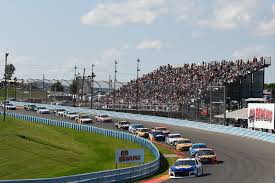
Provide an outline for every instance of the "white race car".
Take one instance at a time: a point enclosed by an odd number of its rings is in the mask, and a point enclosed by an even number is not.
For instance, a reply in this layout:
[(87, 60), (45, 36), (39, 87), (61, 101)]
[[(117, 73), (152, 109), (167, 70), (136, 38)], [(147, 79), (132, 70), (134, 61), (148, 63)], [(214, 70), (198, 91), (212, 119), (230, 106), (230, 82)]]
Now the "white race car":
[(37, 108), (36, 112), (42, 114), (50, 114), (50, 112), (47, 108), (43, 107), (37, 107)]
[(194, 158), (185, 158), (183, 159), (178, 159), (174, 164), (169, 170), (169, 174), (170, 178), (174, 178), (189, 177), (195, 177), (202, 176), (203, 174), (203, 168), (201, 163), (198, 159)]
[(167, 144), (171, 145), (175, 145), (177, 141), (181, 140), (182, 139), (183, 139), (181, 135), (177, 133), (172, 133), (174, 134), (168, 134), (168, 135), (165, 140)]
[(67, 118), (71, 119), (75, 119), (79, 117), (79, 115), (75, 112), (68, 112), (66, 115)]
[(16, 106), (10, 103), (6, 103), (5, 106), (6, 109), (11, 110), (16, 110)]
[(110, 116), (106, 115), (97, 115), (96, 114), (95, 119), (97, 122), (103, 122), (101, 123), (106, 122), (112, 122), (112, 118)]

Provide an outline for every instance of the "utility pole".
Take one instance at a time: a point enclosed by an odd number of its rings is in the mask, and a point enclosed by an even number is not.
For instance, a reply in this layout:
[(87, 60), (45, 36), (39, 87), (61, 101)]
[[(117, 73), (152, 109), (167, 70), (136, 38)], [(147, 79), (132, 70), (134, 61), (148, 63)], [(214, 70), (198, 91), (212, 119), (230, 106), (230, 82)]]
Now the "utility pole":
[(93, 108), (93, 103), (94, 89), (94, 79), (96, 75), (94, 73), (94, 66), (96, 65), (92, 64), (92, 74), (91, 79), (92, 77), (91, 88), (91, 106), (90, 106), (92, 110)]
[(138, 81), (139, 77), (139, 70), (140, 72), (139, 65), (140, 61), (138, 58), (137, 63), (137, 78), (136, 83), (137, 87), (136, 85), (137, 89), (136, 98), (136, 107), (138, 111), (140, 110), (139, 107), (139, 85)]
[(74, 69), (74, 79), (76, 79), (76, 74), (77, 66), (75, 66)]
[(223, 94), (224, 102), (224, 124), (222, 125), (226, 125), (226, 85), (223, 86), (224, 92), (224, 96)]
[(14, 93), (14, 98), (16, 102), (17, 98), (17, 78), (15, 76), (14, 81), (14, 90), (15, 88)]
[(7, 70), (7, 60), (9, 53), (5, 53), (5, 64), (4, 79), (4, 88), (5, 86), (4, 95), (4, 122), (6, 119), (6, 101), (7, 97), (6, 99), (7, 95), (7, 72), (6, 74)]
[(82, 83), (81, 90), (82, 90), (81, 93), (81, 102), (83, 102), (84, 89), (85, 75), (85, 67), (83, 71)]
[(31, 97), (32, 86), (30, 82), (29, 85), (29, 99), (31, 99), (32, 95)]
[(45, 75), (43, 74), (42, 82), (43, 84), (43, 91), (45, 91)]
[(116, 80), (117, 69), (116, 65), (118, 64), (116, 60), (115, 61), (115, 68), (114, 73), (115, 71), (114, 82), (114, 97), (113, 101), (114, 99), (113, 104), (113, 111), (115, 109), (116, 99), (116, 86), (117, 78)]
[(212, 85), (210, 85), (210, 103), (209, 101), (210, 105), (209, 115), (210, 119), (210, 125), (212, 122)]

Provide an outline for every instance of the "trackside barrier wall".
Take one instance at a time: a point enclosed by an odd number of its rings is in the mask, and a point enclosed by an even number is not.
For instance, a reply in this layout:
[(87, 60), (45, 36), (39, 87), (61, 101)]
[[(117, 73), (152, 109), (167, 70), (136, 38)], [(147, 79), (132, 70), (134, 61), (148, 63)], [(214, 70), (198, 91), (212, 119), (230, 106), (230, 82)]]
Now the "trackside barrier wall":
[[(68, 176), (52, 178), (35, 179), (21, 180), (0, 180), (0, 183), (6, 182), (9, 183), (53, 183), (76, 182), (86, 183), (89, 182), (103, 183), (122, 182), (132, 182), (152, 175), (158, 171), (160, 164), (160, 154), (157, 148), (149, 141), (139, 137), (127, 133), (104, 129), (91, 126), (61, 121), (52, 120), (33, 116), (24, 115), (13, 113), (7, 113), (7, 116), (27, 121), (62, 127), (75, 129), (76, 130), (94, 133), (103, 135), (117, 138), (129, 141), (139, 144), (148, 149), (152, 152), (156, 159), (151, 162), (137, 166), (127, 168), (111, 170), (104, 171), (91, 173)], [(0, 114), (3, 115), (3, 111)]]
[(59, 108), (63, 108), (68, 111), (79, 112), (96, 115), (95, 114), (101, 115), (99, 114), (106, 114), (111, 116), (115, 118), (122, 118), (134, 120), (139, 120), (151, 122), (162, 123), (168, 125), (172, 125), (185, 127), (192, 128), (209, 131), (217, 132), (227, 134), (244, 137), (254, 139), (261, 140), (266, 142), (275, 143), (275, 134), (243, 128), (236, 127), (226, 126), (215, 124), (211, 124), (199, 122), (195, 122), (186, 120), (169, 118), (163, 117), (144, 115), (135, 114), (119, 112), (108, 111), (100, 110), (94, 110), (85, 108), (75, 107), (71, 107), (54, 105), (30, 103), (18, 102), (10, 102), (17, 106), (23, 106), (27, 104), (33, 104), (38, 106), (42, 106), (52, 110)]

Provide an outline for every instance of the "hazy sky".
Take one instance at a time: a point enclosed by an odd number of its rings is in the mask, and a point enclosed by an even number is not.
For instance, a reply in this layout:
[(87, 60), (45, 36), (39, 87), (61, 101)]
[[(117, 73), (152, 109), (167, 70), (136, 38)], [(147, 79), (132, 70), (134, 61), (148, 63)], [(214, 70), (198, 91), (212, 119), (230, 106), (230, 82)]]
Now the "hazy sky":
[[(167, 64), (180, 65), (186, 63), (239, 58), (249, 58), (255, 56), (270, 56), (275, 58), (275, 0), (165, 0), (57, 0), (47, 0), (43, 1), (33, 0), (0, 0), (1, 7), (0, 16), (0, 74), (3, 75), (4, 53), (10, 51), (9, 62), (14, 63), (16, 67), (16, 74), (18, 78), (42, 78), (43, 72), (46, 78), (71, 79), (74, 73), (74, 66), (78, 66), (78, 72), (82, 73), (84, 66), (87, 70), (87, 74), (91, 74), (91, 65), (95, 64), (96, 80), (107, 80), (110, 74), (113, 78), (114, 60), (118, 60), (118, 81), (128, 81), (136, 76), (136, 61), (139, 57), (141, 61), (141, 73), (147, 73), (161, 65)], [(275, 67), (273, 66), (266, 70), (266, 82), (275, 82)]]

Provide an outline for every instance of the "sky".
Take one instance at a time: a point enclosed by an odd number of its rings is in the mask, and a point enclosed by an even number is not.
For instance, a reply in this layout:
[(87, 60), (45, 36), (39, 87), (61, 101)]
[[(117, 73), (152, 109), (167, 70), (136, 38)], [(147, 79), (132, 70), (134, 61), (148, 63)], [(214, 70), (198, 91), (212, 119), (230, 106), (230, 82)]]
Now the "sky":
[[(115, 60), (117, 60), (117, 79), (122, 82), (128, 81), (136, 77), (137, 58), (140, 58), (140, 75), (150, 72), (162, 65), (170, 64), (175, 65), (182, 65), (186, 63), (199, 63), (203, 61), (245, 59), (264, 56), (275, 58), (275, 0), (154, 0), (49, 0), (45, 1), (29, 0), (0, 0), (1, 7), (0, 16), (0, 74), (3, 75), (4, 67), (4, 54), (9, 51), (8, 63), (13, 63), (16, 68), (15, 76), (26, 79), (31, 78), (40, 79), (44, 76), (49, 79), (72, 79), (74, 75), (74, 67), (77, 66), (77, 73), (82, 74), (85, 67), (86, 75), (90, 75), (93, 63), (97, 80), (108, 80), (109, 76), (114, 77), (114, 70)], [(272, 62), (272, 66), (266, 69), (266, 83), (275, 82), (275, 68)]]

